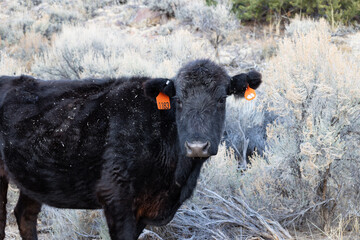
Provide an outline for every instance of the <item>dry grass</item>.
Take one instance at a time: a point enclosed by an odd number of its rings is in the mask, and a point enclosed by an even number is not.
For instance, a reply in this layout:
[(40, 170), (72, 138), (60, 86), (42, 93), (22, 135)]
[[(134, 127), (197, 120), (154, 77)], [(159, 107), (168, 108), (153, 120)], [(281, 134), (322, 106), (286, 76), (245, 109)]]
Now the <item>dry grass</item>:
[(110, 239), (107, 232), (107, 227), (105, 226), (105, 222), (104, 217), (101, 211), (87, 210), (62, 210), (54, 208), (49, 207), (45, 207), (42, 209), (41, 220), (44, 227), (38, 230), (45, 233), (51, 238), (55, 240), (70, 239)]
[(180, 208), (172, 221), (167, 226), (159, 228), (150, 228), (150, 230), (143, 235), (152, 235), (155, 231), (158, 237), (146, 238), (144, 239), (220, 239), (224, 240), (237, 239), (249, 239), (252, 237), (256, 237), (260, 239), (291, 239), (290, 235), (278, 222), (265, 218), (249, 207), (247, 203), (242, 199), (241, 194), (242, 184), (239, 180), (241, 174), (237, 167), (238, 163), (232, 152), (223, 145), (219, 147), (219, 153), (207, 162), (202, 170), (197, 189), (191, 201), (187, 202)]

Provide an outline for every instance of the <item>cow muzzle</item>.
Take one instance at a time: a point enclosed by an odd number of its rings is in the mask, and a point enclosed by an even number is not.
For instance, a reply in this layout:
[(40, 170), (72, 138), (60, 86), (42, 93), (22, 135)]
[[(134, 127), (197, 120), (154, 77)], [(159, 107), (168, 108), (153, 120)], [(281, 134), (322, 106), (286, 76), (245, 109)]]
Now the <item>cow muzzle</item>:
[(210, 146), (210, 142), (209, 141), (205, 142), (195, 141), (191, 143), (188, 143), (186, 140), (185, 144), (186, 152), (186, 156), (189, 157), (194, 158), (198, 157), (202, 158), (206, 158), (210, 156), (209, 150)]

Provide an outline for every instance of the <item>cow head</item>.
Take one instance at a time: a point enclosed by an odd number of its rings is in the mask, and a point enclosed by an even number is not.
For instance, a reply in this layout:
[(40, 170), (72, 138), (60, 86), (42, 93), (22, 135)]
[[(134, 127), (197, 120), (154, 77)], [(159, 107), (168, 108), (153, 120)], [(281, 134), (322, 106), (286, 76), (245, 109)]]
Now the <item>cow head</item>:
[(223, 68), (208, 60), (198, 60), (189, 63), (180, 69), (174, 80), (166, 79), (152, 79), (147, 81), (144, 86), (146, 95), (154, 99), (161, 91), (169, 96), (174, 103), (176, 115), (176, 121), (180, 146), (183, 155), (192, 158), (206, 158), (212, 155), (216, 155), (223, 131), (225, 117), (226, 97), (233, 94), (237, 97), (243, 97), (246, 89), (249, 86), (255, 90), (261, 83), (261, 74), (255, 71), (244, 73), (231, 77), (226, 72)]

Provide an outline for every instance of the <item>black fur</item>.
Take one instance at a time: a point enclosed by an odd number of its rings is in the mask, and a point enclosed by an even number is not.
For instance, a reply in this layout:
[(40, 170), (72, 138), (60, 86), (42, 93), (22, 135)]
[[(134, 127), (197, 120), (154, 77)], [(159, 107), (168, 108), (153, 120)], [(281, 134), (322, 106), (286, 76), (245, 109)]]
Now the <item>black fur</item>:
[[(195, 187), (203, 162), (207, 159), (186, 157), (184, 153), (184, 141), (202, 140), (211, 142), (211, 155), (216, 154), (223, 128), (225, 115), (225, 99), (230, 83), (230, 78), (222, 68), (208, 60), (199, 60), (190, 63), (182, 68), (173, 80), (141, 77), (96, 80), (90, 79), (75, 81), (45, 81), (26, 76), (14, 77), (0, 77), (0, 207), (0, 239), (4, 239), (6, 192), (9, 178), (19, 187), (21, 193), (15, 212), (22, 239), (36, 239), (36, 219), (42, 203), (61, 208), (95, 209), (103, 207), (112, 239), (136, 239), (147, 224), (156, 225), (163, 225), (169, 222), (183, 202), (190, 197)], [(171, 96), (171, 110), (158, 110), (153, 100), (161, 90)]]
[(145, 95), (153, 99), (155, 99), (160, 92), (162, 92), (169, 96), (169, 97), (173, 97), (175, 94), (175, 90), (173, 81), (169, 79), (161, 78), (155, 78), (157, 79), (152, 79), (148, 81), (144, 82), (144, 87)]
[(244, 97), (245, 90), (246, 90), (249, 85), (252, 89), (257, 89), (260, 85), (262, 81), (261, 79), (262, 77), (260, 73), (254, 70), (247, 73), (242, 73), (233, 77), (232, 76), (231, 83), (228, 90), (228, 94), (233, 94), (237, 97)]

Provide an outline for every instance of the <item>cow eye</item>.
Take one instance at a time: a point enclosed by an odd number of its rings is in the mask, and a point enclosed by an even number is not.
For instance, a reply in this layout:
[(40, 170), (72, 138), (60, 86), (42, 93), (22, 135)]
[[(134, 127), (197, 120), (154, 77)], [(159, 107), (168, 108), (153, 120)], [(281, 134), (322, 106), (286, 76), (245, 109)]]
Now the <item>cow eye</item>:
[(182, 107), (182, 101), (178, 98), (176, 98), (176, 101), (179, 109), (183, 108)]
[(226, 100), (226, 96), (224, 96), (218, 99), (218, 103), (222, 104), (225, 103)]

